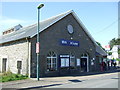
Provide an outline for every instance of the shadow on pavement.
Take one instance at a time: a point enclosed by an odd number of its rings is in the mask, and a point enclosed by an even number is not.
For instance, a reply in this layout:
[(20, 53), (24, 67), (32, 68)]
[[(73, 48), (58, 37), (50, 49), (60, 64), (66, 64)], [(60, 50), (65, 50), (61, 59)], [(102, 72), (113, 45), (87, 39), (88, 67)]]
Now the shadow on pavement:
[(31, 87), (18, 89), (16, 90), (25, 90), (34, 89), (38, 89), (48, 87), (61, 85), (63, 84), (52, 84), (50, 85), (41, 86)]
[(67, 80), (75, 83), (79, 82), (83, 82), (82, 81), (75, 79), (73, 80)]

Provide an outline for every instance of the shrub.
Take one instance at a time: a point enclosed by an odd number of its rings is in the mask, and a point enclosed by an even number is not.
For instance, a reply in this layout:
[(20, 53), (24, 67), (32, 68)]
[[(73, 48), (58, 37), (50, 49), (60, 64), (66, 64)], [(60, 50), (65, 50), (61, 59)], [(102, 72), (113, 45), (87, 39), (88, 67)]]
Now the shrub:
[(118, 59), (115, 60), (120, 61), (119, 57)]
[(14, 74), (11, 72), (6, 72), (2, 74), (0, 80), (0, 82), (4, 82), (17, 80), (27, 79), (29, 77), (27, 75), (15, 74)]

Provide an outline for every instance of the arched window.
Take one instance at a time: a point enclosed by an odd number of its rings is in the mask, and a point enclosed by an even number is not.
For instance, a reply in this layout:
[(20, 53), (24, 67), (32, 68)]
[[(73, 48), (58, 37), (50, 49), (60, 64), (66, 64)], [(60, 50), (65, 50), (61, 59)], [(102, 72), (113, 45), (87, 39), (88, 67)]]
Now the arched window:
[(87, 57), (89, 56), (85, 53), (84, 53), (80, 56), (83, 57)]
[(57, 54), (56, 56), (55, 52), (51, 51), (47, 54), (47, 71), (53, 71), (57, 70)]

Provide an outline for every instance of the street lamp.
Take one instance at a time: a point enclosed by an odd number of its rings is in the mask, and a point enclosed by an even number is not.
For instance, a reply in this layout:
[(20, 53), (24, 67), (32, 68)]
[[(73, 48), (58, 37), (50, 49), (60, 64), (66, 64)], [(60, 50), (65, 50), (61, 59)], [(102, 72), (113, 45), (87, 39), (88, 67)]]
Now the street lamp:
[(40, 10), (44, 5), (45, 4), (41, 4), (37, 7), (38, 11), (38, 21), (37, 34), (37, 40), (36, 47), (37, 59), (37, 79), (39, 82), (39, 60), (40, 56), (39, 58), (40, 48), (40, 46), (39, 39), (40, 41), (39, 37), (40, 39), (39, 35), (40, 23), (39, 25), (40, 14)]

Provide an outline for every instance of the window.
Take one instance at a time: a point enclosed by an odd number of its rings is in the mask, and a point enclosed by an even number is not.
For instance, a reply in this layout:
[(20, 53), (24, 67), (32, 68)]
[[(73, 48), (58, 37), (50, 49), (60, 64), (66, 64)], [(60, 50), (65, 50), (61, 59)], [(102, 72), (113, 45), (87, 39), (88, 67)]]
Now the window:
[(87, 57), (89, 56), (85, 53), (84, 53), (80, 56), (83, 57)]
[(18, 74), (21, 74), (22, 65), (22, 61), (17, 61), (17, 64)]
[(75, 58), (74, 54), (71, 53), (70, 56), (70, 69), (75, 69)]
[(69, 58), (61, 58), (61, 67), (69, 67)]
[(72, 55), (70, 57), (70, 66), (74, 67), (75, 65), (75, 57), (76, 56)]
[(47, 58), (47, 71), (53, 71), (57, 70), (57, 54), (56, 56), (55, 52), (52, 51), (48, 53)]
[(79, 58), (75, 59), (77, 60), (77, 66), (80, 66), (80, 59)]
[(21, 69), (22, 67), (22, 61), (17, 61), (17, 69)]
[(6, 72), (7, 62), (7, 58), (3, 58), (2, 67), (2, 72)]

